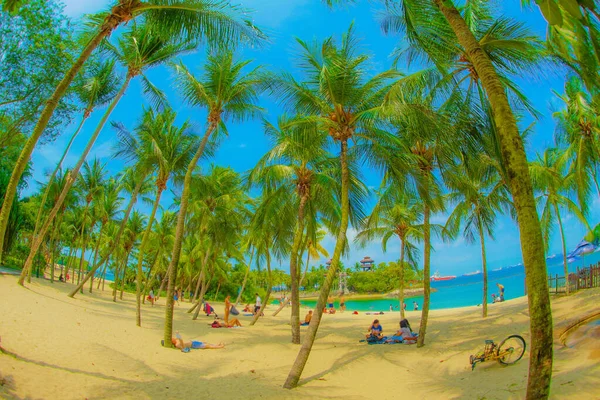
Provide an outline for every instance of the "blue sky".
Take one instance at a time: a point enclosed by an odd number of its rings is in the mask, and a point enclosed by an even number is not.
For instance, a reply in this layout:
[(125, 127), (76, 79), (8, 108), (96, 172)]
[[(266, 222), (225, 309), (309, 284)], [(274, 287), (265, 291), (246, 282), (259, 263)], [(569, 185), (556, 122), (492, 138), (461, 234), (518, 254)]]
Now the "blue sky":
[[(253, 21), (269, 35), (269, 43), (261, 49), (244, 49), (239, 54), (275, 71), (286, 70), (294, 72), (295, 36), (306, 40), (321, 39), (331, 36), (340, 37), (353, 21), (365, 51), (372, 56), (371, 66), (374, 74), (391, 67), (390, 53), (401, 44), (399, 37), (387, 37), (382, 34), (376, 19), (377, 5), (366, 0), (359, 1), (357, 5), (329, 11), (319, 0), (241, 0), (243, 6), (254, 10)], [(552, 91), (562, 92), (562, 73), (555, 73), (533, 77), (527, 77), (518, 82), (543, 117), (536, 125), (528, 150), (529, 157), (533, 158), (535, 153), (551, 145), (554, 127), (550, 113), (560, 105)], [(268, 149), (268, 144), (262, 133), (260, 121), (229, 125), (229, 138), (223, 141), (215, 158), (207, 162), (229, 166), (240, 172), (249, 170)], [(438, 270), (443, 274), (460, 274), (481, 269), (480, 243), (466, 244), (462, 238), (450, 243), (433, 242), (435, 251), (432, 255), (432, 271)], [(494, 240), (486, 240), (489, 269), (516, 264), (522, 261), (517, 226), (511, 219), (505, 216), (498, 218)], [(181, 121), (188, 119), (196, 124), (201, 132), (205, 115), (185, 105), (171, 88), (171, 74), (165, 67), (148, 72), (151, 81), (168, 93), (172, 107), (178, 112)], [(33, 156), (34, 179), (42, 181), (44, 172), (54, 167), (74, 127), (70, 126), (55, 142), (36, 149)], [(111, 121), (119, 121), (131, 128), (135, 125), (144, 103), (139, 85), (134, 81), (112, 115)], [(504, 13), (527, 22), (536, 33), (544, 37), (545, 23), (537, 10), (521, 10), (518, 0), (509, 0), (498, 4)], [(113, 175), (123, 168), (123, 162), (111, 159), (113, 140), (111, 130), (107, 127), (103, 131), (90, 156), (101, 158)], [(387, 254), (382, 254), (380, 243), (373, 243), (363, 250), (353, 246), (345, 264), (353, 264), (367, 254), (378, 262), (394, 260), (399, 257), (398, 247), (390, 242)], [(85, 13), (100, 11), (111, 2), (105, 0), (63, 0), (66, 14), (77, 20)], [(102, 114), (101, 109), (89, 119), (67, 159), (66, 165), (73, 165)], [(584, 233), (583, 227), (570, 216), (565, 216), (565, 225), (569, 249), (579, 242)], [(183, 61), (193, 70), (200, 67), (203, 59), (201, 50), (195, 54), (184, 56)], [(268, 113), (267, 117), (274, 120), (280, 112), (273, 100), (265, 97), (261, 100)], [(365, 169), (366, 184), (373, 187), (379, 186), (378, 175)], [(600, 217), (598, 198), (594, 196), (590, 223), (596, 223)], [(555, 234), (549, 254), (560, 253), (560, 238)], [(327, 237), (323, 244), (331, 252), (334, 246), (334, 237)], [(173, 195), (163, 197), (162, 206), (169, 207)], [(446, 215), (436, 215), (433, 222), (444, 223)], [(349, 239), (353, 239), (357, 232), (350, 228)]]

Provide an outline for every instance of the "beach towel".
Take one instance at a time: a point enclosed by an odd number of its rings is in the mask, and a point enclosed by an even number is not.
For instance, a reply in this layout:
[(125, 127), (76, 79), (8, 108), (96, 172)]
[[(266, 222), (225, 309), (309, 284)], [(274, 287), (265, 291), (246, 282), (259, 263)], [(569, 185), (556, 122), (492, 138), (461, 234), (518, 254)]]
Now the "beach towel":
[(242, 315), (247, 316), (252, 316), (255, 314), (249, 313), (245, 313)]
[(359, 342), (368, 342), (366, 343), (370, 345), (373, 344), (384, 344), (385, 342), (388, 338), (385, 336), (381, 338), (383, 339), (378, 339), (374, 337), (369, 337), (369, 338), (365, 340), (365, 339), (360, 340)]
[(364, 314), (369, 315), (382, 315), (385, 313), (383, 312), (367, 312)]

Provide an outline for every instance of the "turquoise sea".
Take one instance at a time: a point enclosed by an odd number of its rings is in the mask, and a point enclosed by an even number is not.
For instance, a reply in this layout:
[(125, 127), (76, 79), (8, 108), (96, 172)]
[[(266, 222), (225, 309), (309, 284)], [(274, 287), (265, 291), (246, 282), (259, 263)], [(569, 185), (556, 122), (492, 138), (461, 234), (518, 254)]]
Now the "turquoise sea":
[[(431, 309), (439, 309), (475, 306), (482, 303), (482, 294), (483, 288), (482, 273), (474, 275), (460, 276), (453, 280), (432, 282), (432, 288), (437, 290), (431, 294)], [(525, 273), (523, 265), (515, 265), (492, 271), (488, 271), (488, 303), (492, 301), (491, 294), (498, 293), (497, 282), (505, 286), (505, 300), (521, 297), (525, 295)], [(348, 311), (389, 311), (390, 304), (396, 307), (398, 303), (397, 299), (383, 298), (379, 299), (368, 299), (346, 300), (346, 307)], [(569, 264), (569, 271), (574, 272), (577, 268), (600, 262), (600, 251), (575, 260)], [(555, 275), (564, 276), (562, 260), (562, 255), (550, 257), (547, 261), (548, 275)], [(422, 308), (423, 296), (406, 298), (407, 310), (412, 310), (414, 300)], [(302, 304), (307, 307), (314, 307), (317, 301), (301, 300)], [(336, 299), (335, 307), (340, 307)]]

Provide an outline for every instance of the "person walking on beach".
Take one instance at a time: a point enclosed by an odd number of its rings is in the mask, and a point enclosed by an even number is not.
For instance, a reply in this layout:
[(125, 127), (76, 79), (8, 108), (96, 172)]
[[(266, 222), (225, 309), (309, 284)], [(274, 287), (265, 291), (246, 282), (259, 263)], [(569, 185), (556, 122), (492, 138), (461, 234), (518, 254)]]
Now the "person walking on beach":
[(178, 288), (176, 288), (174, 292), (174, 295), (173, 296), (175, 301), (178, 306), (179, 304), (179, 300), (178, 302), (179, 297), (178, 292)]
[(256, 294), (255, 292), (255, 301), (254, 314), (257, 314), (259, 311), (261, 307), (261, 299), (257, 292)]
[(500, 299), (499, 301), (502, 302), (504, 301), (504, 293), (505, 289), (503, 285), (499, 283), (496, 284), (499, 290), (499, 295), (498, 295)]
[(346, 310), (345, 299), (342, 293), (340, 296), (340, 312), (344, 312)]
[(416, 311), (418, 311), (419, 307), (417, 302), (415, 301), (413, 301), (414, 309)]
[(150, 301), (152, 306), (154, 306), (155, 301), (155, 297), (153, 289), (151, 289), (149, 293), (148, 298)]

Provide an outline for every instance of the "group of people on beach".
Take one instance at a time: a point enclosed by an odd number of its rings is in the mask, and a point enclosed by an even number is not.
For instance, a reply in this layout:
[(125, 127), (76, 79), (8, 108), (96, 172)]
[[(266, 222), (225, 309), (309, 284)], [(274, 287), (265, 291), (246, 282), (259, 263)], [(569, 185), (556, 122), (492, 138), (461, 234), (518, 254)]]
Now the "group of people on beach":
[(398, 331), (388, 338), (383, 335), (383, 328), (378, 319), (375, 319), (368, 329), (366, 336), (366, 341), (374, 343), (404, 343), (411, 344), (416, 343), (418, 335), (413, 332), (407, 319), (406, 318), (401, 320), (399, 324), (400, 326)]
[[(395, 306), (392, 304), (390, 304), (389, 311), (392, 312), (398, 309), (399, 308), (398, 304), (397, 306)], [(418, 311), (419, 310), (419, 306), (417, 302), (415, 301), (413, 301), (413, 309), (414, 311)], [(404, 312), (405, 310), (406, 312), (407, 306), (405, 302), (404, 301), (402, 304)]]
[(505, 301), (504, 300), (504, 293), (505, 289), (503, 285), (499, 283), (495, 284), (497, 285), (499, 292), (497, 296), (494, 292), (491, 296), (494, 303), (501, 302)]

